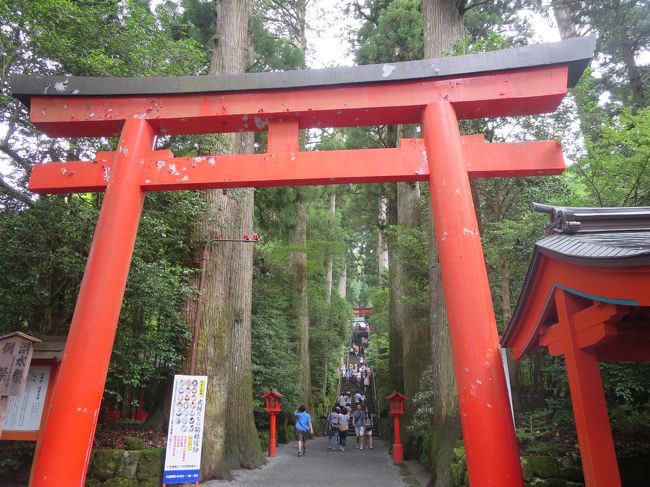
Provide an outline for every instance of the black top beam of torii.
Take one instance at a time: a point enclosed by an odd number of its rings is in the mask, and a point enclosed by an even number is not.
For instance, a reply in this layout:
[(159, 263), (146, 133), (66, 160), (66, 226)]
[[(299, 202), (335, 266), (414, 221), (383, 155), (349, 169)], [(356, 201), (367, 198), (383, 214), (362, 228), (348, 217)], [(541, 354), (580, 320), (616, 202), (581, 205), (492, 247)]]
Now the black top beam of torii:
[(12, 95), (29, 105), (31, 96), (112, 96), (182, 94), (217, 92), (243, 92), (247, 91), (363, 84), (412, 80), (449, 78), (557, 65), (568, 65), (568, 87), (574, 87), (592, 57), (595, 47), (596, 37), (591, 36), (568, 39), (560, 42), (533, 45), (477, 54), (411, 61), (309, 70), (219, 75), (214, 76), (142, 77), (89, 77), (14, 75), (10, 79)]

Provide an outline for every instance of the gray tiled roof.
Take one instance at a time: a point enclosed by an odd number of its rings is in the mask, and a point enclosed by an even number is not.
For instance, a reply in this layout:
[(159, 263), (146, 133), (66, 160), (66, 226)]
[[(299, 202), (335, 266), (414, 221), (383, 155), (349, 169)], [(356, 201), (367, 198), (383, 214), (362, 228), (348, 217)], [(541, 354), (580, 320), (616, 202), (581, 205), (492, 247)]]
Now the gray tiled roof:
[(600, 266), (617, 266), (646, 265), (650, 264), (650, 207), (608, 208), (586, 208), (562, 207), (534, 204), (534, 209), (550, 214), (550, 221), (547, 227), (548, 236), (536, 243), (536, 251), (554, 258), (582, 264)]

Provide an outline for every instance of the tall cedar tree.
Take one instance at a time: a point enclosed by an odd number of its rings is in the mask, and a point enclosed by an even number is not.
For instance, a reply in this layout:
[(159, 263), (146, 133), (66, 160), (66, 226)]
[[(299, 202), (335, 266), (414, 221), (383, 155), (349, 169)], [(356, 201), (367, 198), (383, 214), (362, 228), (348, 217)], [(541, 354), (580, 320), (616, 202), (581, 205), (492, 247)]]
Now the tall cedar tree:
[[(230, 468), (255, 468), (265, 463), (253, 418), (251, 363), (251, 315), (253, 246), (239, 242), (226, 242), (221, 239), (240, 239), (244, 233), (252, 234), (253, 214), (253, 189), (239, 189), (230, 191), (212, 190), (204, 192), (209, 208), (195, 227), (195, 239), (199, 256), (205, 247), (209, 251), (201, 300), (188, 306), (188, 321), (193, 323), (198, 305), (204, 305), (200, 327), (196, 373), (208, 375), (208, 391), (202, 457), (202, 479), (228, 478)], [(249, 48), (248, 26), (251, 7), (251, 0), (226, 0), (215, 3), (216, 30), (209, 75), (243, 73), (247, 65)], [(253, 152), (253, 133), (226, 134), (224, 147), (214, 148), (215, 152), (234, 154)]]
[[(453, 450), (460, 431), (453, 362), (445, 308), (435, 232), (435, 223), (431, 218), (430, 257), (431, 329), (431, 346), (433, 389), (433, 416), (431, 453), (432, 461), (433, 485), (437, 487), (448, 486), (451, 481), (448, 467), (453, 457)], [(464, 34), (463, 16), (460, 4), (465, 3), (452, 0), (423, 0), (422, 9), (424, 24), (424, 58), (435, 58), (440, 57), (451, 48), (454, 43), (462, 38)]]

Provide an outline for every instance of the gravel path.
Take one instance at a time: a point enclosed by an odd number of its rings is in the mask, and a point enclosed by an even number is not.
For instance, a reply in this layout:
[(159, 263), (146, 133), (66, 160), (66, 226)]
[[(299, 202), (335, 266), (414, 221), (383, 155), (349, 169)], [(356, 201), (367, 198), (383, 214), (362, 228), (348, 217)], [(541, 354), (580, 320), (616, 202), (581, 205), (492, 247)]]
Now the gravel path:
[(384, 442), (376, 439), (373, 450), (365, 449), (361, 451), (356, 448), (356, 441), (354, 437), (348, 437), (348, 451), (344, 452), (327, 450), (327, 439), (323, 436), (307, 442), (307, 454), (303, 457), (297, 457), (296, 442), (278, 446), (276, 458), (266, 458), (270, 462), (258, 470), (238, 470), (233, 472), (235, 480), (231, 482), (225, 481), (210, 481), (200, 484), (205, 487), (230, 486), (236, 487), (243, 486), (285, 487), (294, 486), (308, 487), (313, 486), (400, 487), (405, 485), (401, 479), (398, 467), (394, 466)]

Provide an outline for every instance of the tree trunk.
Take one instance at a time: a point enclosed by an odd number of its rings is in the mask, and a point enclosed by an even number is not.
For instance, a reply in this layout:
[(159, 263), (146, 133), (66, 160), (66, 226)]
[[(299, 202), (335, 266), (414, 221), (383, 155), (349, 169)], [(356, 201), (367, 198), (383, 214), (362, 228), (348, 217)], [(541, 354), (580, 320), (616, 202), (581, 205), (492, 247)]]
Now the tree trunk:
[[(305, 250), (291, 252), (291, 264), (294, 276), (296, 295), (294, 301), (294, 310), (296, 321), (297, 350), (299, 369), (298, 384), (301, 398), (308, 410), (312, 410), (311, 371), (309, 349), (309, 315), (308, 292), (308, 276), (306, 247), (307, 241), (306, 201), (303, 187), (293, 187), (296, 195), (297, 222), (292, 241), (293, 245), (302, 246)], [(294, 32), (294, 42), (305, 55), (307, 46), (306, 35), (306, 0), (296, 0), (293, 6), (295, 18), (289, 21)], [(300, 135), (300, 148), (303, 149), (306, 137), (303, 130)], [(302, 68), (307, 67), (304, 63)]]
[(576, 26), (571, 17), (571, 11), (569, 6), (567, 0), (553, 0), (552, 4), (554, 16), (562, 39), (577, 37), (577, 31)]
[(461, 3), (456, 0), (423, 0), (421, 9), (423, 17), (424, 27), (423, 31), (424, 41), (424, 54), (425, 58), (435, 58), (442, 57), (455, 43), (463, 37), (465, 32), (462, 15), (459, 13), (457, 4)]
[[(333, 281), (333, 256), (329, 255), (328, 257), (326, 273), (326, 281), (327, 303), (330, 304), (331, 300)], [(336, 212), (336, 193), (332, 193), (330, 196), (330, 212), (335, 215)]]
[[(502, 329), (506, 328), (512, 316), (511, 294), (510, 290), (511, 278), (511, 270), (507, 259), (504, 258), (499, 262), (501, 283), (500, 288), (500, 296), (502, 315)], [(519, 363), (515, 361), (511, 353), (507, 353), (508, 367), (513, 405), (519, 410), (522, 406), (522, 402), (520, 398), (520, 393), (521, 389), (519, 379), (520, 375), (519, 370)]]
[(612, 6), (615, 12), (615, 21), (616, 29), (621, 47), (623, 56), (623, 60), (630, 84), (634, 105), (638, 108), (642, 108), (646, 106), (646, 96), (643, 84), (641, 73), (635, 59), (635, 49), (632, 41), (625, 26), (625, 13), (621, 7), (621, 0), (612, 0)]
[(378, 262), (378, 275), (380, 284), (385, 282), (386, 273), (389, 267), (388, 245), (385, 234), (385, 229), (387, 222), (387, 207), (388, 201), (386, 196), (381, 196), (379, 202), (378, 229), (377, 254)]
[[(435, 223), (431, 217), (430, 256), (430, 268), (429, 275), (431, 299), (431, 347), (433, 386), (433, 419), (431, 444), (432, 478), (431, 485), (438, 487), (451, 485), (449, 465), (452, 459), (455, 443), (460, 435), (460, 425), (452, 354), (445, 308), (435, 232)], [(463, 17), (457, 8), (457, 2), (453, 0), (423, 0), (422, 7), (424, 26), (424, 54), (426, 58), (438, 58), (464, 35)]]
[[(253, 209), (253, 189), (239, 189), (226, 192), (211, 190), (204, 193), (209, 207), (195, 230), (198, 257), (205, 248), (208, 252), (201, 302), (189, 302), (186, 308), (186, 314), (190, 323), (194, 322), (198, 306), (204, 306), (200, 322), (195, 373), (208, 376), (201, 472), (203, 480), (230, 477), (230, 468), (255, 468), (265, 463), (253, 418), (251, 362), (251, 309), (253, 252), (252, 246), (238, 242), (225, 242), (220, 239), (239, 239), (244, 232), (252, 233)], [(247, 64), (248, 41), (248, 23), (251, 6), (250, 0), (224, 0), (217, 3), (215, 11), (217, 27), (209, 75), (243, 73)], [(251, 133), (226, 134), (225, 147), (215, 148), (214, 152), (235, 154), (253, 152), (253, 138)]]
[[(296, 325), (297, 352), (299, 368), (298, 385), (302, 400), (310, 411), (312, 404), (311, 385), (311, 374), (309, 348), (309, 333), (307, 255), (304, 250), (291, 252), (291, 264), (295, 281), (294, 308)], [(306, 203), (302, 188), (296, 187), (297, 224), (294, 232), (292, 241), (294, 245), (305, 247), (307, 240), (306, 209)]]
[[(401, 323), (398, 319), (399, 314), (397, 310), (401, 285), (402, 272), (398, 267), (398, 245), (397, 236), (393, 232), (388, 240), (389, 262), (389, 366), (391, 385), (392, 390), (403, 391), (404, 389), (402, 345), (402, 332)], [(388, 223), (391, 225), (397, 225), (397, 202), (395, 198), (388, 201)]]
[[(404, 386), (403, 393), (412, 399), (419, 390), (421, 372), (428, 367), (431, 362), (431, 337), (428, 317), (422, 315), (417, 302), (413, 283), (419, 281), (419, 275), (426, 275), (426, 270), (419, 266), (420, 262), (413, 262), (409, 251), (402, 246), (399, 237), (396, 257), (396, 319), (402, 331), (402, 361)], [(418, 183), (397, 183), (397, 217), (398, 233), (406, 232), (410, 229), (418, 229), (422, 223), (422, 214), (420, 202), (420, 191)], [(400, 125), (398, 131), (398, 139), (416, 137), (415, 125)], [(409, 423), (414, 412), (413, 401), (408, 401), (405, 410), (404, 424)]]
[[(583, 91), (582, 96), (574, 96), (573, 98), (576, 104), (578, 117), (582, 134), (584, 138), (594, 142), (598, 140), (599, 136), (599, 132), (598, 128), (601, 122), (600, 110), (597, 108), (587, 111), (586, 106), (598, 107), (598, 101), (594, 90), (588, 89)], [(552, 0), (552, 5), (553, 11), (561, 38), (564, 39), (572, 38), (578, 36), (577, 27), (571, 15), (571, 5), (570, 0)], [(585, 149), (589, 152), (589, 144)], [(587, 73), (582, 77), (591, 76)], [(579, 86), (573, 90), (580, 90)]]
[(347, 264), (345, 260), (344, 260), (341, 272), (338, 279), (338, 287), (337, 285), (339, 295), (344, 299), (346, 298), (347, 290)]

